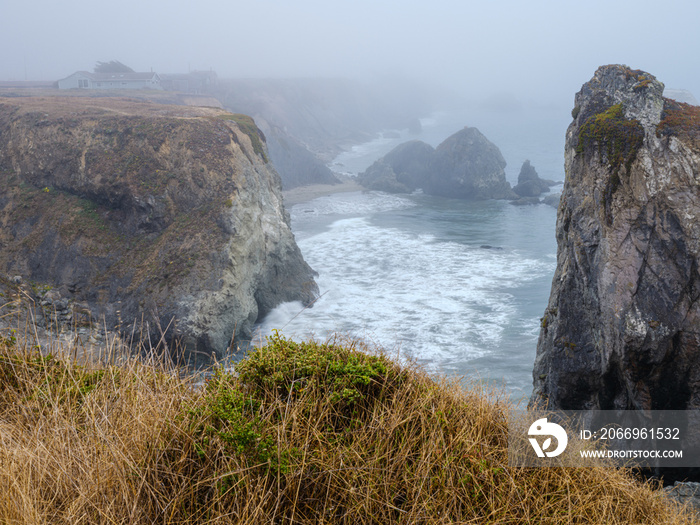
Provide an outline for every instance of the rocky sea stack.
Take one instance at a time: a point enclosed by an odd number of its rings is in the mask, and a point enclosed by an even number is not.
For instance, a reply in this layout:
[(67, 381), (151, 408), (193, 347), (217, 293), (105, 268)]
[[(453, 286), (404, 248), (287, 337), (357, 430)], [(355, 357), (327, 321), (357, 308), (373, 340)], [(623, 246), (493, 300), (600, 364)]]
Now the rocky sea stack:
[(530, 404), (565, 409), (700, 409), (700, 191), (700, 108), (662, 98), (663, 85), (648, 73), (615, 64), (599, 68), (576, 96), (572, 122), (567, 131), (565, 155), (566, 177), (555, 230), (558, 244), (557, 266), (548, 306), (542, 319), (534, 372), (534, 390)]
[(411, 141), (398, 146), (358, 176), (358, 182), (369, 189), (397, 193), (411, 192), (420, 189), (428, 194), (454, 198), (478, 200), (487, 199), (514, 199), (518, 197), (512, 190), (505, 178), (505, 161), (499, 149), (475, 128), (466, 127), (445, 140), (435, 149), (422, 141)]
[(525, 160), (521, 168), (518, 178), (518, 183), (513, 189), (514, 192), (521, 197), (538, 197), (543, 193), (548, 192), (550, 187), (558, 183), (554, 181), (544, 180), (540, 178), (535, 168), (531, 164), (529, 160)]
[(19, 276), (36, 287), (53, 288), (52, 299), (58, 301), (70, 322), (72, 310), (89, 311), (93, 319), (109, 329), (130, 330), (133, 322), (143, 323), (153, 339), (179, 340), (190, 359), (196, 353), (207, 357), (224, 352), (233, 338), (250, 336), (254, 321), (282, 301), (294, 300), (310, 303), (317, 293), (312, 271), (303, 260), (290, 229), (288, 217), (283, 207), (279, 177), (268, 162), (264, 136), (249, 117), (211, 108), (189, 108), (110, 98), (91, 99), (55, 97), (8, 99), (0, 105), (0, 219), (0, 271), (9, 276)]

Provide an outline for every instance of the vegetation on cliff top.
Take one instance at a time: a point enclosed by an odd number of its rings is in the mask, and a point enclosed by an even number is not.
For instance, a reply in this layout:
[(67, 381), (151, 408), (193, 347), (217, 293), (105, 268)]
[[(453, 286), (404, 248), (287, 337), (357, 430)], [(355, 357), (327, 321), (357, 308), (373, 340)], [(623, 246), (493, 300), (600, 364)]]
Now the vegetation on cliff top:
[(465, 389), (458, 382), (432, 378), (416, 367), (397, 364), (383, 355), (368, 353), (356, 343), (295, 343), (277, 335), (237, 366), (237, 374), (220, 368), (200, 387), (176, 370), (130, 360), (122, 365), (79, 365), (69, 359), (43, 354), (13, 338), (0, 339), (0, 520), (5, 523), (378, 523), (691, 523), (672, 504), (622, 470), (595, 468), (568, 469), (560, 468), (520, 469), (508, 467), (506, 421), (509, 407), (476, 388)]
[(700, 139), (700, 106), (695, 106), (670, 99), (664, 98), (664, 107), (661, 120), (657, 127), (657, 135), (662, 136), (674, 135), (688, 137), (694, 139)]
[(239, 127), (250, 139), (255, 153), (261, 157), (266, 163), (269, 161), (263, 144), (265, 140), (265, 137), (262, 132), (257, 126), (252, 118), (249, 116), (241, 114), (226, 114), (219, 117), (224, 120), (229, 120), (235, 122)]

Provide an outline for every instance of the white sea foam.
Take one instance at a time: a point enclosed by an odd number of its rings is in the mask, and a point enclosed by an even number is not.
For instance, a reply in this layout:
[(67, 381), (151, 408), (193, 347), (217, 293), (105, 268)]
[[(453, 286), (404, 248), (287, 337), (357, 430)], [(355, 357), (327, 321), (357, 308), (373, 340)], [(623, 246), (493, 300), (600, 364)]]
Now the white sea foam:
[(504, 331), (510, 326), (517, 330), (516, 301), (512, 292), (523, 284), (548, 272), (550, 265), (512, 251), (483, 249), (454, 242), (437, 241), (432, 235), (417, 235), (398, 229), (374, 226), (369, 218), (359, 217), (336, 221), (325, 232), (305, 238), (299, 244), (306, 261), (320, 273), (317, 281), (323, 295), (312, 308), (304, 310), (300, 303), (287, 303), (274, 310), (260, 326), (260, 335), (269, 334), (272, 329), (279, 329), (296, 340), (310, 337), (323, 338), (337, 332), (371, 340), (387, 348), (402, 345), (402, 351), (420, 359), (443, 365), (453, 361), (461, 362), (486, 355), (501, 343)]
[[(481, 378), (504, 386), (515, 401), (530, 395), (536, 344), (556, 262), (554, 231), (556, 211), (548, 206), (514, 207), (504, 203), (461, 203), (422, 195), (398, 196), (369, 191), (327, 196), (294, 206), (290, 211), (295, 236), (307, 262), (320, 274), (317, 279), (322, 295), (312, 308), (305, 308), (299, 303), (286, 303), (273, 310), (259, 327), (259, 340), (277, 328), (287, 337), (324, 339), (333, 333), (343, 333), (382, 345), (388, 351), (400, 346), (402, 355), (410, 354), (434, 370)], [(466, 125), (476, 126), (500, 147), (508, 163), (507, 177), (514, 185), (523, 160), (530, 159), (542, 178), (562, 180), (561, 133), (554, 134), (523, 117), (516, 127), (510, 114), (505, 124), (469, 111), (464, 115), (436, 113), (421, 120), (423, 130), (417, 137), (400, 131), (401, 138), (385, 135), (342, 154), (330, 164), (333, 170), (355, 175), (403, 141), (417, 138), (435, 146)]]

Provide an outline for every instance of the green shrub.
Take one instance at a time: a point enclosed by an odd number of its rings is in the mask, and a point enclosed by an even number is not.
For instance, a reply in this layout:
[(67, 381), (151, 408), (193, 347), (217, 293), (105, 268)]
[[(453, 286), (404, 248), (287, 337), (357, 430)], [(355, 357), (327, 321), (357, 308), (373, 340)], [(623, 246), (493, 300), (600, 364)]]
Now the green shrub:
[(507, 422), (510, 405), (478, 387), (431, 376), (415, 366), (397, 363), (380, 354), (367, 353), (359, 343), (295, 343), (275, 334), (265, 347), (253, 351), (233, 370), (217, 369), (201, 387), (193, 377), (163, 365), (144, 365), (134, 358), (116, 366), (82, 366), (63, 356), (39, 354), (20, 340), (0, 339), (0, 523), (111, 524), (115, 523), (180, 525), (269, 523), (336, 524), (552, 523), (607, 523), (691, 524), (692, 517), (679, 511), (647, 483), (642, 483), (625, 470), (608, 468), (509, 468)]
[(309, 389), (327, 397), (332, 404), (349, 408), (371, 398), (381, 397), (387, 387), (394, 387), (401, 382), (402, 374), (397, 370), (396, 365), (383, 356), (366, 354), (352, 347), (327, 343), (299, 343), (286, 339), (277, 333), (268, 340), (267, 345), (250, 353), (236, 368), (242, 387), (258, 399), (267, 400), (279, 395), (286, 399)]

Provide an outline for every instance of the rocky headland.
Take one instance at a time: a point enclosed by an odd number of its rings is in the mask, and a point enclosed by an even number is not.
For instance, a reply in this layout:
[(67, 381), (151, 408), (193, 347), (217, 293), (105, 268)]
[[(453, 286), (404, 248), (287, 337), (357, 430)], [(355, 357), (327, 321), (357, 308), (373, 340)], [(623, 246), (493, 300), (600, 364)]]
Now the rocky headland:
[(576, 96), (572, 122), (567, 130), (565, 154), (566, 177), (556, 224), (558, 256), (549, 302), (542, 320), (534, 371), (534, 389), (530, 405), (566, 409), (699, 409), (700, 401), (700, 251), (700, 108), (663, 98), (663, 86), (653, 75), (621, 65), (602, 66)]
[(373, 164), (364, 172), (358, 175), (358, 182), (368, 189), (397, 193), (411, 192), (420, 189), (428, 194), (446, 197), (477, 200), (486, 199), (514, 199), (518, 197), (512, 190), (505, 178), (505, 161), (499, 149), (474, 127), (466, 127), (448, 138), (435, 148), (421, 141), (411, 141), (401, 144)]
[(12, 278), (32, 283), (33, 287), (49, 291), (68, 322), (77, 322), (78, 311), (109, 329), (130, 331), (134, 322), (154, 340), (178, 341), (189, 360), (201, 361), (223, 353), (234, 338), (250, 337), (254, 321), (282, 301), (299, 300), (308, 305), (318, 294), (312, 271), (303, 259), (289, 227), (289, 218), (283, 207), (280, 179), (268, 160), (264, 136), (250, 117), (212, 108), (181, 107), (127, 99), (54, 97), (4, 99), (0, 104), (0, 271)]

